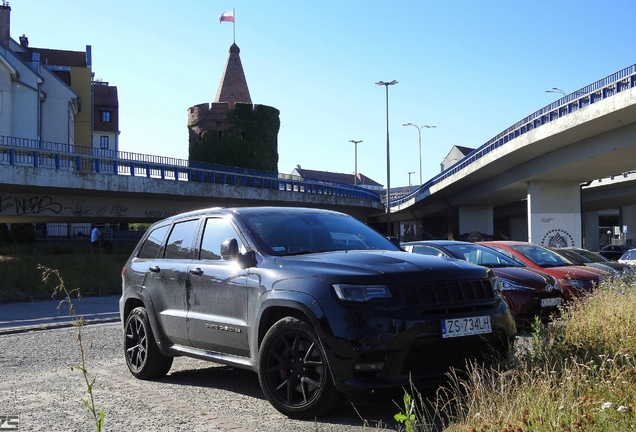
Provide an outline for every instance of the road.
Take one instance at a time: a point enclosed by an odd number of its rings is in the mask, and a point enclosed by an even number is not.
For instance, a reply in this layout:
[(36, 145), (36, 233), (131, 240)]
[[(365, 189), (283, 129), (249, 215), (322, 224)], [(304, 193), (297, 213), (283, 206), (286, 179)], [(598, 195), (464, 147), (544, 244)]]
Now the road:
[[(255, 373), (189, 358), (177, 357), (168, 376), (155, 381), (140, 381), (131, 376), (127, 369), (123, 355), (121, 329), (118, 323), (88, 325), (82, 328), (83, 340), (86, 346), (86, 366), (91, 378), (95, 378), (94, 393), (96, 407), (105, 409), (105, 431), (134, 430), (161, 431), (305, 431), (320, 432), (359, 431), (380, 428), (397, 429), (393, 416), (399, 410), (388, 396), (351, 400), (337, 412), (316, 421), (291, 420), (277, 412), (264, 398)], [(82, 405), (82, 399), (87, 399), (86, 389), (81, 372), (73, 367), (81, 361), (76, 328), (52, 328), (0, 335), (0, 423), (9, 416), (18, 416), (19, 431), (86, 431), (95, 429), (90, 412)], [(393, 398), (401, 402), (400, 394)]]

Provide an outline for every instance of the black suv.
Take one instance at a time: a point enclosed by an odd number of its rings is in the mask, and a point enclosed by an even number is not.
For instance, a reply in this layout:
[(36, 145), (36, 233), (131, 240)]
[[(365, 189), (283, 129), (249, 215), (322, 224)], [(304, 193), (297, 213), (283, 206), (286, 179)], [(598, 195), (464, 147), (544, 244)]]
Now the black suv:
[(174, 356), (189, 356), (256, 371), (265, 396), (278, 411), (293, 418), (313, 418), (340, 405), (345, 394), (363, 393), (406, 385), (412, 380), (439, 380), (450, 366), (463, 367), (467, 359), (488, 360), (493, 352), (506, 356), (514, 341), (515, 325), (500, 292), (498, 281), (491, 270), (458, 260), (406, 253), (379, 233), (351, 217), (333, 211), (293, 208), (214, 208), (178, 215), (151, 225), (122, 270), (123, 290), (119, 308), (124, 330), (126, 362), (132, 374), (141, 380), (167, 375)]

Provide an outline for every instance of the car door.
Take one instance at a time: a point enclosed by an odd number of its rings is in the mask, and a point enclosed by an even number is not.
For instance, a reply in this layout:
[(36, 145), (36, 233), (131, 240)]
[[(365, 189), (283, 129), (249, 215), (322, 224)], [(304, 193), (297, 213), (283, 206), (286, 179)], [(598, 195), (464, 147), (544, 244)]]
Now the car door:
[(224, 260), (220, 251), (222, 242), (233, 238), (238, 241), (239, 251), (243, 250), (242, 240), (228, 218), (210, 217), (205, 219), (197, 259), (191, 262), (189, 268), (189, 285), (187, 305), (188, 309), (189, 335), (192, 346), (201, 349), (249, 357), (247, 325), (247, 309), (248, 295), (246, 283), (247, 270), (240, 267), (237, 262)]
[(194, 248), (194, 242), (198, 232), (199, 219), (193, 219), (178, 222), (171, 226), (163, 227), (170, 230), (166, 242), (159, 252), (158, 257), (151, 262), (148, 268), (144, 283), (151, 299), (154, 310), (162, 332), (173, 344), (189, 345), (186, 317), (186, 290), (188, 275), (188, 267), (193, 258)]

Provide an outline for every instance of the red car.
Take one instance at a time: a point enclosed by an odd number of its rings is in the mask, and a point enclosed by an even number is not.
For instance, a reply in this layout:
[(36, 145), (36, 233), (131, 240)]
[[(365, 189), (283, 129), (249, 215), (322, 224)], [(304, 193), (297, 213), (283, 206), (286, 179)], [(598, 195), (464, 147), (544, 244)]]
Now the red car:
[(608, 272), (590, 267), (575, 265), (548, 249), (533, 243), (517, 241), (491, 241), (478, 243), (499, 251), (520, 261), (529, 267), (554, 276), (567, 301), (586, 292), (591, 292), (595, 284), (598, 284), (603, 277), (611, 276)]

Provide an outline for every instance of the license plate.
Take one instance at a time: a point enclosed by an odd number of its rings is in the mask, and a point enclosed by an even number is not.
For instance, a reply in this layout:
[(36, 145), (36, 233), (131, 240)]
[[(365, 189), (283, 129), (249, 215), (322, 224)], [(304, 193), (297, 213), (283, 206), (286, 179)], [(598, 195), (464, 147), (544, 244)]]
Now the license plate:
[(457, 337), (470, 335), (490, 333), (492, 332), (490, 316), (482, 316), (480, 317), (471, 317), (456, 319), (447, 319), (441, 321), (443, 338)]
[(545, 307), (550, 307), (559, 306), (562, 304), (562, 300), (559, 296), (555, 298), (549, 298), (541, 299), (540, 301), (540, 305), (542, 308)]

